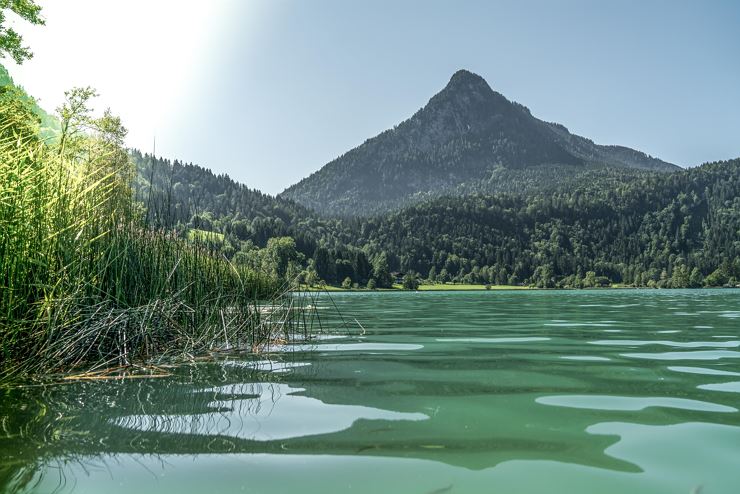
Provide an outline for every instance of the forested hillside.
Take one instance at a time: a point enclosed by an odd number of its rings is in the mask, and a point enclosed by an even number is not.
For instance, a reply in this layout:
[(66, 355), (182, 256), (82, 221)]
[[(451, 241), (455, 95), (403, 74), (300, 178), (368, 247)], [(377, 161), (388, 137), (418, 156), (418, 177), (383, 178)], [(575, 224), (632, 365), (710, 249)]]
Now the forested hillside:
[(32, 123), (38, 128), (36, 130), (43, 139), (54, 139), (61, 131), (58, 120), (39, 106), (34, 98), (28, 95), (26, 91), (15, 83), (4, 66), (0, 64), (0, 98), (7, 107), (15, 102), (21, 102), (29, 107), (35, 117), (35, 122)]
[[(293, 247), (280, 251), (298, 279), (339, 284), (389, 286), (392, 272), (414, 273), (417, 278), (438, 282), (578, 287), (617, 283), (639, 286), (676, 287), (735, 284), (740, 277), (740, 160), (715, 163), (669, 174), (615, 167), (585, 170), (561, 180), (555, 167), (540, 171), (529, 169), (504, 171), (512, 187), (502, 192), (494, 188), (485, 194), (468, 191), (463, 195), (444, 196), (371, 218), (326, 219), (290, 201), (265, 195), (197, 166), (153, 159), (134, 153), (140, 165), (138, 195), (143, 204), (148, 201), (148, 176), (155, 178), (154, 202), (167, 206), (167, 225), (219, 233), (225, 255), (256, 267), (265, 264), (256, 247), (268, 246), (271, 238), (295, 238)], [(548, 186), (541, 188), (538, 174), (548, 174)]]
[(564, 188), (554, 193), (528, 197), (509, 195), (456, 198), (446, 197), (407, 208), (400, 212), (365, 221), (358, 232), (357, 242), (381, 246), (385, 251), (398, 253), (391, 266), (403, 271), (413, 270), (438, 281), (513, 284), (524, 282), (542, 287), (582, 286), (588, 272), (593, 272), (588, 283), (593, 285), (595, 276), (604, 276), (606, 281), (637, 285), (682, 286), (700, 286), (708, 274), (712, 285), (729, 283), (731, 278), (740, 279), (740, 160), (733, 160), (666, 175), (647, 174), (622, 182), (609, 175), (590, 177), (572, 188)]
[(464, 191), (483, 193), (501, 192), (518, 186), (518, 181), (509, 177), (527, 176), (530, 187), (549, 187), (553, 176), (560, 182), (580, 179), (580, 174), (604, 168), (632, 169), (670, 172), (680, 170), (675, 166), (626, 147), (597, 145), (591, 140), (572, 134), (562, 125), (545, 122), (534, 117), (527, 108), (492, 90), (483, 78), (462, 69), (454, 74), (448, 84), (411, 118), (367, 141), (286, 190), (282, 195), (326, 215), (353, 216), (380, 213), (450, 193)]
[(175, 230), (184, 236), (196, 234), (200, 238), (207, 239), (226, 256), (238, 263), (291, 278), (307, 276), (312, 283), (324, 280), (329, 283), (336, 283), (348, 277), (364, 285), (371, 278), (369, 262), (364, 251), (353, 245), (351, 234), (340, 220), (322, 219), (314, 212), (289, 200), (271, 196), (237, 183), (226, 175), (217, 175), (201, 166), (158, 158), (134, 150), (130, 153), (136, 166), (135, 196), (148, 212), (145, 220), (152, 226)]

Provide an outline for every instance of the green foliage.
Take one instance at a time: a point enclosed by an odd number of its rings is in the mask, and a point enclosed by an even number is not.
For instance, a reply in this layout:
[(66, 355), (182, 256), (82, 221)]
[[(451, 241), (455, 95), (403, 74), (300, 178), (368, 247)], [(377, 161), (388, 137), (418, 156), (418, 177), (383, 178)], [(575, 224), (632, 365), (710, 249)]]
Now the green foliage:
[(34, 109), (32, 103), (24, 94), (21, 90), (11, 84), (0, 86), (0, 116), (4, 124), (0, 132), (0, 139), (6, 140), (17, 138), (28, 141), (37, 139), (41, 121), (39, 117), (34, 113)]
[(734, 267), (740, 254), (740, 159), (714, 163), (670, 174), (643, 173), (622, 182), (614, 173), (592, 174), (587, 180), (556, 191), (543, 194), (445, 197), (408, 207), (397, 212), (363, 220), (353, 227), (351, 238), (380, 252), (394, 252), (395, 258), (387, 257), (394, 270), (432, 273), (439, 282), (509, 284), (525, 283), (541, 287), (563, 286), (588, 288), (618, 283), (635, 286), (678, 287), (694, 286), (706, 275), (705, 285), (722, 286), (738, 278), (738, 269)]
[[(470, 194), (459, 197), (441, 197), (394, 212), (369, 218), (325, 219), (285, 199), (263, 195), (197, 167), (134, 154), (134, 161), (139, 164), (136, 193), (142, 203), (152, 202), (148, 223), (177, 229), (198, 226), (224, 235), (223, 250), (244, 265), (270, 272), (259, 251), (271, 238), (292, 237), (295, 242), (297, 273), (311, 266), (319, 278), (336, 286), (348, 277), (364, 286), (372, 277), (379, 288), (391, 287), (391, 272), (425, 272), (430, 282), (577, 288), (603, 287), (614, 283), (665, 288), (703, 284), (728, 285), (735, 274), (734, 261), (740, 257), (740, 197), (740, 162), (735, 160), (668, 174), (628, 169), (594, 169), (546, 187), (535, 187), (542, 175), (521, 172), (510, 176), (512, 189), (522, 189), (522, 194)], [(703, 278), (723, 265), (727, 266), (705, 282)]]
[(352, 288), (352, 282), (351, 278), (347, 277), (343, 280), (341, 287), (344, 289), (348, 289)]
[(11, 132), (21, 133), (28, 137), (38, 138), (43, 140), (52, 141), (56, 139), (60, 132), (59, 121), (39, 107), (35, 100), (22, 89), (15, 84), (5, 68), (0, 64), (0, 105), (3, 109), (3, 121), (9, 125), (3, 128), (6, 133)]
[[(365, 205), (378, 201), (380, 210), (390, 205), (407, 207), (372, 217), (324, 218), (286, 198), (293, 194), (271, 197), (237, 184), (226, 175), (216, 175), (200, 167), (131, 152), (137, 167), (135, 195), (147, 208), (147, 225), (183, 231), (192, 227), (223, 235), (222, 253), (238, 263), (273, 274), (261, 250), (274, 238), (291, 237), (295, 242), (295, 272), (311, 271), (328, 284), (339, 285), (347, 277), (364, 286), (372, 277), (379, 288), (391, 287), (391, 272), (426, 272), (429, 282), (576, 288), (596, 288), (616, 283), (631, 286), (669, 287), (731, 284), (740, 274), (733, 264), (740, 256), (740, 161), (734, 160), (666, 174), (676, 168), (627, 148), (594, 145), (559, 126), (538, 121), (518, 106), (472, 82), (487, 106), (493, 99), (502, 104), (503, 117), (518, 116), (524, 122), (505, 138), (514, 151), (496, 150), (502, 163), (478, 160), (475, 141), (451, 139), (449, 143), (427, 155), (397, 150), (405, 146), (399, 132), (424, 139), (423, 126), (436, 122), (452, 106), (464, 103), (456, 93), (446, 93), (408, 122), (344, 156), (310, 180), (319, 184), (311, 194), (321, 197), (335, 180), (348, 180), (358, 194), (340, 202), (348, 208), (329, 211), (347, 213), (374, 211)], [(435, 183), (428, 192), (412, 195), (393, 189), (415, 181), (422, 172), (430, 176), (454, 176), (456, 185)], [(480, 139), (488, 139), (487, 131), (499, 124), (486, 120), (492, 115), (466, 107), (464, 113), (473, 112), (471, 124), (481, 125)], [(370, 158), (369, 150), (376, 148), (392, 166), (361, 173)], [(538, 161), (562, 152), (572, 157), (559, 164)], [(525, 149), (539, 164), (516, 164)]]
[(41, 15), (41, 7), (36, 4), (34, 0), (0, 0), (0, 56), (9, 55), (16, 63), (20, 64), (24, 61), (33, 57), (33, 55), (28, 47), (24, 46), (22, 36), (13, 29), (6, 26), (7, 13), (12, 12), (24, 20), (34, 25), (42, 25), (45, 23)]
[(720, 287), (726, 285), (729, 281), (729, 277), (726, 272), (722, 268), (718, 268), (708, 275), (704, 280), (705, 286), (710, 287)]
[(374, 257), (372, 265), (373, 265), (372, 271), (375, 284), (380, 288), (390, 288), (393, 281), (390, 272), (387, 253), (381, 252)]
[(272, 271), (277, 278), (282, 279), (293, 279), (299, 271), (298, 265), (299, 261), (299, 254), (296, 250), (295, 240), (290, 237), (278, 237), (269, 239), (264, 252), (265, 256), (265, 260), (267, 263), (266, 270)]
[(125, 364), (171, 352), (194, 352), (222, 342), (252, 344), (265, 336), (260, 332), (259, 313), (254, 311), (255, 297), (268, 297), (278, 292), (278, 279), (226, 262), (221, 253), (166, 232), (146, 227), (131, 187), (135, 169), (122, 145), (126, 132), (119, 119), (108, 112), (95, 119), (87, 106), (94, 91), (73, 90), (60, 110), (64, 133), (58, 143), (45, 143), (32, 133), (38, 122), (21, 93), (6, 90), (0, 98), (0, 231), (0, 379), (30, 371), (65, 369), (83, 365)]
[(366, 287), (369, 290), (374, 290), (378, 287), (377, 286), (375, 279), (372, 278), (368, 280)]
[(224, 235), (220, 233), (195, 228), (191, 228), (187, 230), (187, 236), (188, 240), (195, 242), (208, 243), (219, 244), (223, 243), (224, 239)]
[(336, 280), (336, 264), (328, 249), (320, 245), (316, 250), (313, 258), (315, 262), (314, 266), (319, 278), (328, 283), (334, 283)]
[(319, 280), (318, 274), (316, 272), (313, 268), (309, 268), (306, 273), (305, 278), (305, 283), (310, 287), (312, 287), (318, 284)]
[(403, 289), (408, 290), (415, 290), (419, 289), (420, 281), (417, 273), (412, 271), (405, 274), (403, 278), (402, 285)]

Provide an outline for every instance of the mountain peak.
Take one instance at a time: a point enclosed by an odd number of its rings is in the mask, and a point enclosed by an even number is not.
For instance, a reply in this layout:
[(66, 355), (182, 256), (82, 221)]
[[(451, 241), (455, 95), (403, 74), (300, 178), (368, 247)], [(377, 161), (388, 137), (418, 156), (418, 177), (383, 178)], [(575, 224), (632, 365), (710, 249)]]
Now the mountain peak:
[(485, 80), (479, 75), (464, 69), (460, 69), (453, 74), (447, 86), (450, 89), (454, 88), (477, 87), (483, 87), (490, 90), (490, 87)]
[(457, 70), (444, 88), (410, 118), (388, 131), (380, 134), (334, 160), (314, 174), (286, 190), (284, 196), (308, 207), (330, 214), (371, 214), (439, 195), (468, 190), (490, 193), (509, 190), (501, 171), (538, 177), (542, 187), (547, 187), (554, 177), (575, 177), (578, 173), (597, 167), (639, 168), (651, 170), (672, 171), (674, 166), (648, 157), (627, 148), (599, 146), (587, 139), (572, 134), (564, 127), (550, 124), (537, 119), (523, 106), (508, 100), (501, 94), (493, 90), (481, 76), (467, 70)]

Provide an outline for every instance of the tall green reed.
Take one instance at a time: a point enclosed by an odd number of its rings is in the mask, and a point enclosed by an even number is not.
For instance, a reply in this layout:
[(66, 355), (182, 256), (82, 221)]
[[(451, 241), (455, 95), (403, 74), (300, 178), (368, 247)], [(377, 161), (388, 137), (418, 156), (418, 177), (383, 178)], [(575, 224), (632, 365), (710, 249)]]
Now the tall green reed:
[(16, 119), (7, 119), (0, 126), (0, 380), (36, 373), (119, 365), (177, 355), (189, 355), (209, 349), (260, 345), (270, 341), (276, 332), (287, 333), (305, 324), (305, 315), (298, 316), (300, 301), (286, 294), (280, 279), (231, 264), (214, 246), (181, 238), (176, 232), (146, 227), (143, 206), (135, 201), (130, 189), (135, 172), (122, 144), (125, 131), (118, 120), (108, 115), (94, 122), (91, 132), (66, 134), (53, 146), (20, 128)]

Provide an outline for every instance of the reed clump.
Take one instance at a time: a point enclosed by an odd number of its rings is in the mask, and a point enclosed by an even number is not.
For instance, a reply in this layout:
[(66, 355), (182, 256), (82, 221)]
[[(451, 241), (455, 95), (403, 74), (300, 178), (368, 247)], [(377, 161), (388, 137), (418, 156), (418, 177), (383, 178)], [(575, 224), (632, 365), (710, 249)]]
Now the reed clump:
[[(87, 88), (68, 93), (68, 103), (59, 110), (62, 133), (53, 143), (40, 140), (32, 113), (14, 98), (0, 98), (0, 313), (0, 380), (34, 373), (117, 365), (175, 354), (186, 355), (217, 346), (252, 346), (269, 340), (276, 329), (285, 332), (302, 322), (287, 305), (279, 279), (231, 263), (214, 248), (182, 237), (175, 232), (146, 227), (144, 207), (133, 199), (131, 186), (135, 171), (122, 142), (126, 132), (118, 119), (107, 112), (101, 119), (90, 118), (86, 103), (95, 94)], [(265, 312), (263, 306), (282, 308)]]

